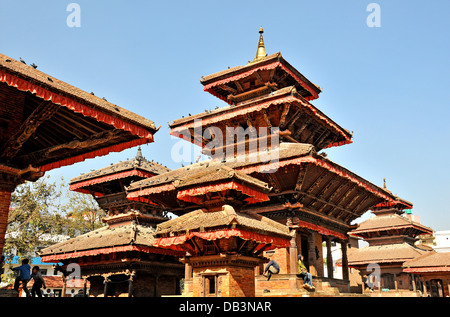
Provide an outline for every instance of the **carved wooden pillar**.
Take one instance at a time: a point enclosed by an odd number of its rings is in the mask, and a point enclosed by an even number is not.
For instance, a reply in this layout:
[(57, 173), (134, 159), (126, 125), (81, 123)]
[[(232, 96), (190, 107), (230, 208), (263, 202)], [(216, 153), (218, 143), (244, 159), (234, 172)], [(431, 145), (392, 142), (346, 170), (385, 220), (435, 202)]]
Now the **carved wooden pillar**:
[(133, 282), (134, 274), (132, 274), (129, 276), (128, 283), (128, 297), (132, 297), (133, 291)]
[(423, 283), (423, 294), (426, 298), (428, 296), (427, 283), (428, 282), (424, 280)]
[(191, 280), (192, 278), (192, 265), (190, 263), (186, 263), (185, 266), (185, 280)]
[(62, 277), (63, 285), (62, 290), (61, 297), (66, 297), (66, 292), (67, 282), (67, 278), (63, 273)]
[(347, 240), (341, 240), (340, 242), (341, 246), (342, 258), (342, 272), (343, 280), (349, 280), (348, 258), (347, 255)]
[(396, 273), (392, 274), (394, 275), (394, 283), (395, 291), (398, 291), (398, 286), (397, 275)]
[(104, 297), (107, 297), (108, 292), (109, 282), (110, 282), (109, 275), (104, 275)]
[(160, 275), (159, 274), (155, 274), (155, 278), (154, 291), (154, 297), (159, 297), (159, 289), (158, 284)]
[(313, 276), (317, 276), (316, 262), (315, 241), (315, 234), (311, 233), (308, 236), (308, 255), (309, 267), (309, 271)]
[(87, 277), (83, 277), (83, 297), (87, 297)]
[(411, 274), (410, 277), (411, 278), (413, 291), (415, 292), (417, 288), (416, 287), (415, 275), (413, 274)]
[(294, 232), (292, 240), (291, 238), (291, 243), (289, 249), (289, 259), (290, 263), (289, 268), (289, 273), (292, 274), (297, 274), (298, 269), (297, 265), (298, 259), (298, 253), (297, 242), (296, 244), (297, 236), (296, 238), (297, 233), (295, 229)]
[(327, 275), (329, 278), (333, 278), (334, 277), (333, 268), (333, 261), (331, 249), (331, 240), (330, 238), (326, 236), (325, 239), (326, 239), (327, 257), (326, 256), (327, 262)]

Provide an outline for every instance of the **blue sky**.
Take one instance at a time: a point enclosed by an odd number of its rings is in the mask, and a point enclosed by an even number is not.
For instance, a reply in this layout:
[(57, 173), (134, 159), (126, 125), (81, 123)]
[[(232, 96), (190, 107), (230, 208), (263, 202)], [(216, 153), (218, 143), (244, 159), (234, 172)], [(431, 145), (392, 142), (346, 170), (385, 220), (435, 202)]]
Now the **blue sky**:
[[(354, 132), (353, 144), (327, 150), (328, 158), (381, 187), (386, 177), (388, 189), (414, 204), (413, 212), (421, 217), (422, 223), (436, 230), (450, 230), (449, 206), (447, 200), (450, 190), (449, 148), (450, 82), (449, 1), (365, 1), (361, 0), (281, 1), (75, 1), (52, 0), (30, 1), (16, 0), (12, 1), (0, 0), (0, 52), (16, 59), (21, 57), (42, 71), (150, 119), (162, 126), (153, 143), (143, 147), (144, 155), (173, 169), (182, 165), (171, 160), (170, 147), (177, 141), (171, 139), (167, 123), (189, 113), (194, 114), (226, 104), (202, 90), (201, 77), (230, 67), (246, 64), (256, 53), (259, 26), (263, 26), (267, 54), (281, 52), (284, 58), (324, 91), (313, 104), (346, 129)], [(49, 172), (50, 177), (70, 179), (82, 173), (133, 157), (137, 151), (133, 148)], [(71, 1), (80, 5), (81, 27), (67, 27), (66, 20), (69, 14), (66, 9)], [(380, 8), (381, 26), (370, 28), (366, 22), (369, 13), (365, 10), (370, 3), (377, 3)], [(371, 217), (370, 212), (360, 219)]]

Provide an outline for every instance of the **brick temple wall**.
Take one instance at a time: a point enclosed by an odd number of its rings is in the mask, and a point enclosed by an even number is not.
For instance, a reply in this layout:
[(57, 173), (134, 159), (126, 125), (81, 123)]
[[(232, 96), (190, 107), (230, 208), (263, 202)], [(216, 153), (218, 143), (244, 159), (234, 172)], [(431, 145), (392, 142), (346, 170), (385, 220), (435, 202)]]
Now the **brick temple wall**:
[(2, 251), (4, 246), (5, 240), (6, 228), (7, 230), (8, 216), (9, 212), (12, 188), (3, 188), (0, 183), (0, 252)]
[[(229, 265), (230, 266), (220, 266), (208, 268), (204, 267), (193, 269), (193, 276), (192, 283), (190, 287), (192, 290), (192, 295), (195, 297), (214, 296), (227, 297), (255, 297), (255, 271), (254, 267), (233, 266)], [(208, 277), (215, 277), (215, 293), (211, 292), (210, 293)], [(185, 295), (189, 295), (189, 293), (185, 291)]]

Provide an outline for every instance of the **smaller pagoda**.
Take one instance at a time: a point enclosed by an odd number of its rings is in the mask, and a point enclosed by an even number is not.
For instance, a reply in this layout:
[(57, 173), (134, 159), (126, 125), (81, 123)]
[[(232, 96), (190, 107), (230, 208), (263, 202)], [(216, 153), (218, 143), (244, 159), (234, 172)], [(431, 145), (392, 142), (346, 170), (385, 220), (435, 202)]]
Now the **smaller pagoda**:
[(107, 212), (107, 216), (101, 220), (106, 224), (101, 228), (51, 246), (41, 251), (42, 261), (47, 262), (59, 261), (63, 263), (62, 270), (66, 271), (71, 264), (79, 264), (81, 277), (91, 283), (90, 296), (116, 296), (120, 294), (127, 296), (146, 297), (153, 297), (163, 295), (176, 295), (180, 293), (180, 281), (184, 273), (184, 265), (178, 261), (178, 257), (185, 254), (181, 252), (153, 247), (155, 229), (157, 224), (169, 219), (165, 212), (158, 206), (146, 199), (128, 200), (126, 196), (126, 188), (130, 183), (170, 171), (165, 167), (145, 159), (139, 147), (136, 157), (130, 160), (124, 161), (99, 170), (84, 174), (71, 180), (69, 189), (80, 192), (91, 194), (96, 200), (101, 208)]
[[(418, 286), (419, 281), (418, 277), (404, 272), (402, 267), (403, 263), (421, 256), (429, 252), (431, 250), (415, 245), (418, 236), (422, 234), (431, 234), (433, 230), (415, 221), (410, 212), (413, 206), (412, 203), (397, 197), (396, 201), (381, 203), (375, 206), (372, 210), (375, 216), (359, 224), (358, 228), (352, 231), (350, 234), (362, 238), (369, 243), (369, 246), (359, 249), (351, 249), (348, 255), (348, 263), (349, 267), (358, 269), (364, 281), (368, 277), (367, 284), (371, 290), (375, 289), (387, 291), (404, 292), (412, 291), (413, 293), (420, 288)], [(379, 265), (379, 271), (374, 272), (374, 266)], [(373, 280), (370, 279), (377, 273), (380, 274)]]
[(107, 217), (102, 220), (110, 225), (117, 223), (121, 224), (126, 220), (136, 220), (140, 223), (147, 223), (152, 226), (168, 219), (162, 209), (156, 205), (143, 198), (134, 200), (127, 200), (126, 187), (132, 183), (171, 171), (168, 168), (159, 164), (144, 158), (140, 147), (138, 147), (136, 157), (133, 159), (117, 163), (104, 168), (86, 173), (78, 177), (74, 178), (70, 181), (70, 190), (92, 195), (103, 210), (107, 212)]
[(290, 246), (291, 237), (289, 228), (277, 222), (256, 214), (241, 212), (243, 205), (251, 204), (269, 199), (267, 195), (270, 189), (266, 183), (225, 166), (212, 166), (199, 170), (197, 174), (185, 179), (179, 179), (173, 187), (164, 190), (151, 192), (147, 187), (147, 198), (151, 200), (167, 194), (167, 192), (176, 191), (177, 200), (191, 202), (197, 204), (201, 208), (157, 225), (156, 236), (153, 246), (186, 253), (182, 260), (186, 265), (184, 295), (198, 297), (218, 296), (227, 297), (255, 297), (255, 268), (268, 261), (263, 255), (263, 251)]

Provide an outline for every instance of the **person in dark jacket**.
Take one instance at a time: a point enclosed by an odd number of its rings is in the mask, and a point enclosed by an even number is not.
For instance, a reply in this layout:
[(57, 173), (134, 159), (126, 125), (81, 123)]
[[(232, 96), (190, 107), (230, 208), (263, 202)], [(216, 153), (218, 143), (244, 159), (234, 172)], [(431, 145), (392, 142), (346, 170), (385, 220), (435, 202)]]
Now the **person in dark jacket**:
[(271, 280), (270, 279), (272, 275), (273, 274), (278, 274), (280, 269), (278, 264), (276, 261), (272, 260), (267, 264), (263, 275), (267, 277), (267, 280)]
[(31, 296), (33, 297), (37, 296), (38, 297), (42, 297), (42, 293), (41, 290), (42, 286), (45, 290), (46, 287), (45, 282), (43, 278), (41, 272), (40, 274), (39, 268), (38, 266), (34, 266), (32, 270), (31, 278), (33, 278), (34, 282), (34, 283), (31, 290)]

